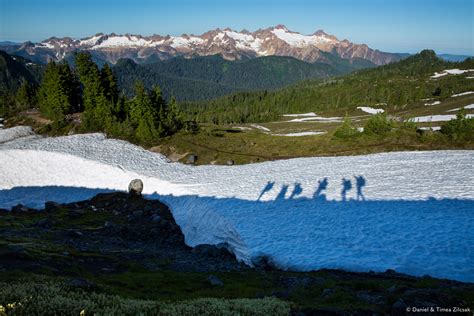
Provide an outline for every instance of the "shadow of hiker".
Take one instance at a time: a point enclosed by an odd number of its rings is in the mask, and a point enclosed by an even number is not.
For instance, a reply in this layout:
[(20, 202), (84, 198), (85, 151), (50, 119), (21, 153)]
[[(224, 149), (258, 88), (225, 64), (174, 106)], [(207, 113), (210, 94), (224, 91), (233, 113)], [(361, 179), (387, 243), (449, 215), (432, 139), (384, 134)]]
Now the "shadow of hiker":
[(357, 176), (353, 176), (356, 180), (357, 198), (358, 201), (361, 200), (365, 201), (365, 197), (362, 191), (362, 189), (366, 184), (366, 179), (361, 175)]
[(346, 201), (347, 199), (347, 192), (352, 189), (352, 185), (351, 180), (344, 178), (342, 179), (342, 183), (343, 189), (342, 187), (341, 195), (342, 201)]
[(313, 199), (320, 200), (326, 200), (326, 194), (322, 192), (325, 191), (327, 189), (328, 185), (328, 178), (326, 177), (322, 180), (318, 180), (318, 186), (316, 190), (313, 195)]
[(264, 194), (270, 191), (273, 187), (275, 183), (276, 182), (272, 182), (268, 181), (266, 185), (262, 190), (257, 200), (258, 201), (260, 201)]
[(295, 183), (294, 188), (289, 198), (289, 199), (293, 199), (302, 193), (303, 191), (301, 184), (302, 183)]
[(289, 185), (285, 184), (284, 184), (281, 189), (281, 191), (280, 191), (275, 199), (276, 200), (284, 200), (289, 187)]

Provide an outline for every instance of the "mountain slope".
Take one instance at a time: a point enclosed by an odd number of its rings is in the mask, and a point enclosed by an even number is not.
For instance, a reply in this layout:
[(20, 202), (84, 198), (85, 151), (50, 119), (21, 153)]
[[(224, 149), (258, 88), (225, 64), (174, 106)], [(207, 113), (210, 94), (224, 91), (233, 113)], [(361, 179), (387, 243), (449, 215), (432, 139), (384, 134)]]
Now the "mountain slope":
[(120, 58), (130, 58), (137, 62), (147, 62), (167, 59), (178, 56), (194, 57), (199, 56), (208, 56), (218, 54), (228, 60), (235, 60), (267, 56), (287, 56), (310, 62), (328, 62), (328, 57), (325, 53), (329, 53), (348, 60), (363, 59), (378, 65), (386, 64), (401, 59), (402, 55), (383, 52), (369, 48), (366, 44), (356, 44), (346, 40), (341, 40), (320, 30), (310, 35), (304, 35), (288, 30), (283, 24), (274, 27), (258, 30), (254, 32), (243, 30), (239, 32), (227, 28), (223, 30), (219, 29), (212, 30), (198, 36), (184, 34), (180, 36), (158, 35), (148, 36), (134, 35), (100, 34), (79, 40), (68, 37), (60, 38), (52, 37), (40, 43), (27, 42), (20, 45), (0, 45), (0, 49), (4, 49), (11, 53), (30, 58), (35, 61), (44, 63), (50, 60), (61, 60), (74, 51), (86, 50), (91, 52), (96, 59), (115, 64)]
[(18, 56), (12, 56), (3, 51), (0, 50), (0, 93), (14, 92), (19, 88), (23, 80), (27, 80), (30, 84), (38, 84), (40, 80), (42, 72), (42, 66), (34, 64), (28, 60)]
[(370, 106), (381, 107), (392, 112), (407, 109), (412, 106), (419, 106), (422, 99), (433, 98), (448, 98), (455, 92), (472, 91), (474, 87), (473, 80), (463, 76), (443, 76), (438, 79), (431, 78), (434, 73), (451, 68), (474, 69), (474, 59), (469, 59), (461, 63), (453, 63), (437, 58), (434, 52), (426, 50), (401, 61), (372, 69), (358, 71), (348, 75), (324, 81), (318, 80), (304, 81), (289, 87), (276, 91), (270, 92), (262, 91), (247, 93), (238, 93), (212, 100), (192, 103), (182, 103), (182, 108), (191, 113), (197, 113), (200, 121), (230, 123), (250, 120), (257, 121), (271, 121), (286, 113), (298, 113), (313, 112), (342, 115), (346, 112), (355, 110), (359, 106)]
[(376, 65), (364, 60), (356, 60), (352, 63), (344, 59), (331, 55), (330, 63), (307, 63), (294, 58), (273, 56), (235, 61), (225, 60), (219, 56), (197, 57), (190, 59), (179, 57), (144, 65), (138, 64), (129, 59), (122, 59), (112, 68), (117, 77), (119, 85), (126, 94), (131, 94), (133, 87), (133, 82), (140, 80), (144, 82), (146, 86), (150, 87), (154, 84), (159, 84), (167, 98), (172, 94), (179, 100), (199, 100), (211, 98), (242, 90), (275, 89), (306, 79), (317, 78), (324, 78), (349, 72), (361, 68), (372, 67)]

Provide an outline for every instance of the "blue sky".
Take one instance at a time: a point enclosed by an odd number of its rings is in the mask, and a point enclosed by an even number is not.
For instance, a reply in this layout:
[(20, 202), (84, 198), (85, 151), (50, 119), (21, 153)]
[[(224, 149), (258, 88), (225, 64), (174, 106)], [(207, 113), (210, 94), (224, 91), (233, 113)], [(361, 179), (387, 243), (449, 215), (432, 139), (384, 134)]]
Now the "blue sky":
[(230, 27), (237, 30), (246, 29), (251, 31), (284, 23), (290, 30), (308, 34), (321, 29), (342, 39), (346, 38), (357, 43), (367, 43), (370, 47), (391, 52), (416, 52), (424, 48), (434, 49), (439, 53), (469, 54), (474, 56), (474, 0), (361, 0), (355, 1), (343, 0), (309, 1), (295, 0), (291, 1), (233, 0), (216, 1), (210, 0), (193, 1), (189, 0), (137, 0), (133, 1), (115, 0), (82, 0), (78, 1), (38, 0), (0, 0), (0, 40), (21, 41), (40, 41), (52, 36), (80, 38), (99, 33), (129, 33), (146, 35), (157, 34), (179, 35), (183, 33), (200, 34), (210, 29)]

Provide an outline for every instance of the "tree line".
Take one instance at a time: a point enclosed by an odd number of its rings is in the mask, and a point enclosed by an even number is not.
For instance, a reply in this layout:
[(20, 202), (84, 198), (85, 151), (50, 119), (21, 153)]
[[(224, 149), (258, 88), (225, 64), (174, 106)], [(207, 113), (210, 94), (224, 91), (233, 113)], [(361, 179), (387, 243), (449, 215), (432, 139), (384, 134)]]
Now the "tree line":
[(168, 136), (189, 125), (184, 119), (174, 98), (166, 103), (159, 86), (154, 86), (150, 89), (146, 89), (140, 80), (135, 83), (133, 96), (127, 97), (119, 92), (117, 80), (107, 63), (101, 69), (93, 62), (90, 53), (81, 52), (76, 54), (74, 70), (65, 62), (58, 63), (54, 62), (48, 63), (44, 72), (43, 79), (38, 88), (33, 87), (25, 80), (16, 95), (17, 102), (28, 104), (37, 104), (40, 112), (43, 116), (54, 121), (57, 126), (67, 125), (72, 113), (80, 113), (80, 132), (93, 132), (100, 131), (115, 137), (125, 138), (144, 144), (150, 144), (158, 138)]

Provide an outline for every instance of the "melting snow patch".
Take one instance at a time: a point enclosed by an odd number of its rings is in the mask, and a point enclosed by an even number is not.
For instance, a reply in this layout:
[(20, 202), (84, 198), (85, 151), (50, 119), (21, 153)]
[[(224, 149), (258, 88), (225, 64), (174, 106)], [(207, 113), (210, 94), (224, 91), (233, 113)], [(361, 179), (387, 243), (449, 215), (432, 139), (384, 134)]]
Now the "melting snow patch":
[(289, 117), (316, 117), (317, 115), (313, 112), (308, 112), (310, 113), (294, 114), (285, 114), (282, 116)]
[(385, 111), (382, 109), (377, 109), (369, 107), (363, 106), (359, 107), (356, 108), (359, 109), (364, 112), (371, 114), (377, 114), (382, 113)]
[(270, 132), (270, 129), (267, 128), (260, 125), (254, 124), (250, 125), (255, 128), (263, 131)]
[(232, 127), (237, 129), (244, 130), (253, 130), (251, 128), (247, 127), (237, 126)]
[(320, 122), (324, 123), (325, 122), (329, 123), (334, 122), (342, 122), (342, 118), (340, 117), (324, 117), (317, 116), (313, 117), (297, 118), (285, 122)]
[(457, 97), (466, 95), (473, 94), (474, 92), (474, 91), (467, 91), (469, 92), (465, 92), (457, 94), (452, 95), (451, 97)]
[(469, 104), (471, 105), (467, 105), (461, 108), (456, 108), (446, 111), (449, 112), (453, 112), (458, 111), (462, 109), (467, 109), (469, 110), (474, 109), (474, 104)]
[[(456, 115), (450, 115), (439, 115), (423, 116), (411, 118), (410, 121), (417, 122), (421, 122), (419, 123), (426, 122), (434, 122), (449, 121), (456, 118)], [(466, 117), (469, 118), (473, 118), (474, 116), (474, 114), (467, 114)]]
[(468, 69), (464, 70), (458, 69), (448, 69), (438, 73), (439, 72), (435, 72), (433, 76), (429, 77), (433, 79), (434, 79), (445, 76), (449, 74), (457, 75), (465, 73), (465, 72), (469, 72), (474, 71), (474, 69)]
[(432, 106), (441, 104), (441, 102), (439, 101), (435, 101), (431, 103), (426, 103), (423, 105), (428, 106)]
[(316, 135), (320, 135), (325, 134), (328, 132), (326, 131), (316, 131), (318, 132), (313, 131), (309, 131), (307, 132), (300, 132), (284, 134), (271, 134), (271, 135), (275, 136), (279, 136), (296, 137), (305, 136)]
[(437, 131), (441, 130), (441, 126), (433, 126), (429, 127), (421, 127), (418, 129), (422, 130), (433, 131)]

